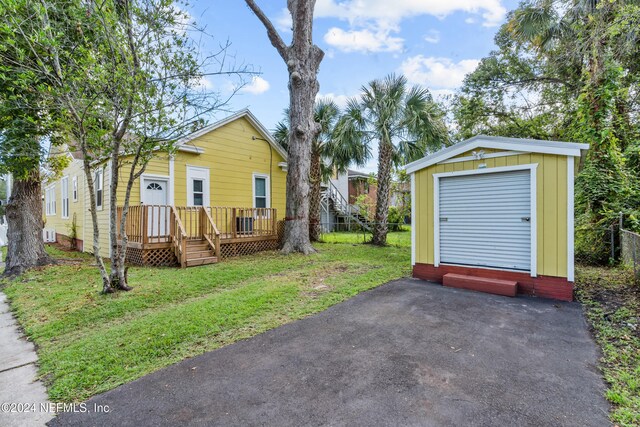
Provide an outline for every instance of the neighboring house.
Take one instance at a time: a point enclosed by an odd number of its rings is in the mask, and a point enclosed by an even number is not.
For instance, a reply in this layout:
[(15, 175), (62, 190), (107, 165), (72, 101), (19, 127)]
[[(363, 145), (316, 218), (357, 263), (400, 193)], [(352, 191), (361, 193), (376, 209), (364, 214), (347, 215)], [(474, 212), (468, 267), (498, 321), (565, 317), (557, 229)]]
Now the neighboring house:
[[(279, 222), (284, 217), (286, 194), (286, 152), (249, 110), (243, 110), (178, 140), (175, 154), (157, 153), (133, 187), (127, 224), (128, 245), (127, 256), (129, 261), (137, 264), (168, 265), (178, 263), (183, 266), (206, 264), (228, 256), (238, 255), (277, 247)], [(91, 252), (93, 236), (89, 197), (95, 197), (100, 225), (100, 256), (110, 256), (109, 221), (110, 168), (108, 162), (96, 166), (94, 174), (97, 184), (96, 194), (91, 194), (86, 183), (81, 155), (70, 150), (65, 154), (71, 156), (71, 163), (55, 182), (48, 182), (44, 187), (45, 235), (56, 241), (66, 241), (75, 236), (79, 250)], [(126, 182), (124, 169), (118, 189), (118, 200), (123, 200)], [(76, 232), (72, 233), (74, 218)]]
[(373, 206), (375, 206), (377, 201), (377, 184), (371, 180), (373, 175), (351, 169), (348, 170), (349, 194), (349, 204), (356, 204), (359, 198), (366, 198), (367, 202)]
[(517, 292), (572, 301), (574, 276), (574, 173), (582, 150), (587, 150), (589, 145), (570, 143), (482, 136), (478, 136), (444, 149), (406, 166), (411, 178), (412, 198), (412, 261), (414, 277), (477, 290), (513, 295)]

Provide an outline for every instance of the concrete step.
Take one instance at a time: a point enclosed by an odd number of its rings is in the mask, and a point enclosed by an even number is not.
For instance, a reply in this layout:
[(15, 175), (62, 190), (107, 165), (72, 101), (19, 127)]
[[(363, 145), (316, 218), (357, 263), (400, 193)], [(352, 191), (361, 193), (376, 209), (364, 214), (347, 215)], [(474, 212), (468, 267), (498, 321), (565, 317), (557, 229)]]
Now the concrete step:
[(187, 267), (197, 266), (211, 264), (216, 263), (218, 262), (218, 258), (213, 256), (209, 256), (209, 257), (187, 259)]
[(443, 276), (443, 285), (449, 287), (464, 289), (512, 297), (516, 296), (517, 290), (517, 282), (505, 280), (485, 278), (481, 277), (448, 273)]

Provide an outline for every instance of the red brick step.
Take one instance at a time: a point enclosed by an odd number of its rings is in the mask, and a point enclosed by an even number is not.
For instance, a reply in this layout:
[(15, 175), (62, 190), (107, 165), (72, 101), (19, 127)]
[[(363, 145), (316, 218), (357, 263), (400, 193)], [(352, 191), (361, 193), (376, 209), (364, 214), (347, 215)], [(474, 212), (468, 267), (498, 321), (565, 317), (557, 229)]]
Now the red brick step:
[(449, 287), (464, 289), (488, 293), (512, 297), (516, 296), (517, 290), (517, 282), (505, 280), (486, 278), (481, 277), (448, 273), (443, 276), (443, 285)]

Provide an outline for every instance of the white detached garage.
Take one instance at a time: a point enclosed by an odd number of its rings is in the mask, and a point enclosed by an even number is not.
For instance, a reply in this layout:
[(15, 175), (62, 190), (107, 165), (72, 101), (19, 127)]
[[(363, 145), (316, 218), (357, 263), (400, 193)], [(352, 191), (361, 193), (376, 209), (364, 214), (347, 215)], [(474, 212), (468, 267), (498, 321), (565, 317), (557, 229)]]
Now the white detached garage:
[(478, 290), (509, 294), (517, 292), (568, 300), (573, 298), (573, 191), (575, 160), (589, 145), (497, 137), (477, 136), (412, 163), (405, 168), (411, 174), (412, 192), (412, 260), (414, 277), (453, 284)]

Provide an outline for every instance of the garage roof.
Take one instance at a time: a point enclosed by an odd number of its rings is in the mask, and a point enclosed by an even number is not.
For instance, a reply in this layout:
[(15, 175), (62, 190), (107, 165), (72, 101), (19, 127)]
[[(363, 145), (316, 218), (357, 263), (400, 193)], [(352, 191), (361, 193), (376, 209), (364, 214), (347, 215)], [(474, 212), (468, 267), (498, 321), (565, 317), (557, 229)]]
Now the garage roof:
[(412, 173), (461, 154), (476, 148), (483, 148), (500, 149), (510, 151), (533, 153), (553, 154), (579, 157), (582, 150), (587, 150), (590, 146), (587, 144), (540, 140), (502, 137), (494, 136), (478, 135), (458, 143), (406, 165), (405, 169), (407, 173)]

